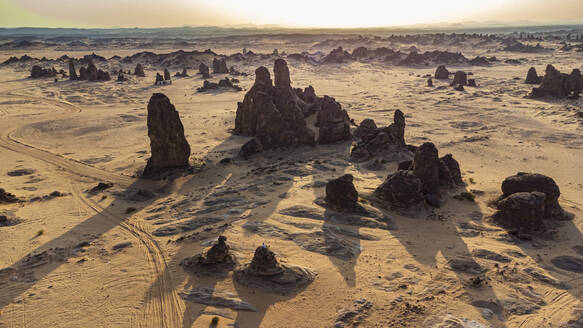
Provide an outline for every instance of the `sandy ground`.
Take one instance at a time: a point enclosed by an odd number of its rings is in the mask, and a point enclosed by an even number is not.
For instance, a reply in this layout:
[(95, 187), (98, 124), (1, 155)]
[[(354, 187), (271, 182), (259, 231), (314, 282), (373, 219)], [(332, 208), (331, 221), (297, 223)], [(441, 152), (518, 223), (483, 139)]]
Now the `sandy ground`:
[[(413, 68), (365, 63), (319, 66), (289, 62), (293, 87), (314, 86), (317, 94), (334, 96), (357, 122), (371, 117), (380, 125), (389, 125), (397, 108), (407, 114), (406, 143), (435, 142), (441, 154), (452, 153), (460, 163), (466, 188), (478, 194), (476, 202), (454, 200), (451, 196), (465, 189), (453, 190), (442, 208), (408, 218), (387, 210), (388, 230), (335, 224), (327, 221), (283, 215), (283, 210), (300, 205), (319, 209), (312, 201), (324, 194), (323, 183), (346, 172), (355, 175), (355, 184), (364, 200), (398, 164), (388, 162), (382, 170), (373, 171), (349, 161), (350, 143), (269, 151), (246, 161), (235, 156), (247, 138), (232, 135), (237, 101), (241, 101), (245, 92), (196, 93), (203, 80), (198, 76), (175, 79), (171, 86), (153, 87), (154, 70), (146, 70), (147, 77), (124, 83), (95, 83), (27, 79), (28, 72), (0, 68), (0, 186), (26, 200), (58, 191), (65, 195), (53, 199), (0, 206), (17, 224), (0, 228), (0, 278), (0, 327), (208, 327), (213, 316), (220, 316), (219, 327), (333, 327), (339, 312), (363, 297), (374, 304), (370, 310), (361, 312), (363, 327), (423, 327), (428, 317), (450, 315), (466, 319), (467, 327), (559, 327), (583, 315), (583, 274), (561, 270), (549, 261), (558, 255), (578, 255), (572, 247), (583, 244), (583, 123), (575, 114), (583, 105), (581, 100), (533, 100), (524, 97), (532, 87), (522, 83), (528, 67), (535, 66), (541, 74), (548, 62), (563, 71), (583, 67), (572, 52), (534, 55), (489, 53), (503, 58), (528, 57), (527, 65), (497, 64), (491, 67), (447, 67), (472, 71), (480, 87), (458, 92), (437, 80), (435, 88), (427, 88), (424, 74), (433, 74), (435, 67)], [(553, 238), (525, 241), (511, 240), (503, 230), (487, 222), (494, 210), (487, 204), (499, 195), (502, 179), (519, 171), (536, 172), (552, 176), (561, 188), (561, 204), (575, 219), (560, 224)], [(242, 263), (249, 261), (257, 245), (268, 243), (282, 262), (305, 266), (317, 272), (315, 281), (296, 295), (279, 296), (240, 286), (228, 277), (198, 277), (182, 270), (180, 261), (205, 249), (219, 234), (224, 234)], [(146, 122), (146, 103), (153, 92), (166, 93), (179, 111), (192, 152), (191, 162), (198, 167), (195, 173), (172, 180), (148, 181), (136, 178), (149, 156)], [(257, 312), (217, 308), (183, 300), (179, 293), (202, 286), (233, 293), (256, 308)], [(447, 261), (472, 257), (480, 248), (503, 255), (508, 261), (502, 263), (474, 256), (475, 260), (488, 269), (480, 286), (473, 286), (469, 279), (476, 276), (448, 269)], [(211, 217), (217, 222), (173, 236), (157, 236), (153, 233), (161, 227)], [(319, 231), (340, 227), (346, 253), (343, 257)], [(86, 192), (100, 181), (113, 183), (115, 187), (96, 196)], [(264, 62), (239, 68), (252, 73), (259, 64), (272, 68), (272, 63)], [(147, 190), (153, 197), (135, 200), (136, 190)], [(249, 89), (254, 76), (240, 77), (242, 87)], [(525, 271), (538, 270), (548, 279), (535, 279)], [(235, 164), (219, 164), (224, 157), (235, 157)], [(29, 258), (46, 251), (39, 264)], [(221, 209), (212, 208), (213, 200), (229, 206)], [(502, 304), (490, 313), (484, 304)], [(45, 55), (55, 58), (64, 53), (46, 51)], [(22, 175), (8, 174), (18, 169), (29, 169)], [(123, 54), (110, 50), (99, 55)], [(4, 51), (1, 56), (24, 54)], [(466, 50), (478, 54), (488, 50)]]

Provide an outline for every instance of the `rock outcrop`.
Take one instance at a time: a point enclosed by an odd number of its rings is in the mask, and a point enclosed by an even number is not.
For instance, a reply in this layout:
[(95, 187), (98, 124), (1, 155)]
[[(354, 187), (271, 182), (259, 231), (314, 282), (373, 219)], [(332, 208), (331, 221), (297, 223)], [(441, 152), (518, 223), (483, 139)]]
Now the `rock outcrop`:
[(546, 229), (544, 222), (545, 219), (563, 219), (567, 217), (560, 205), (558, 201), (560, 194), (560, 189), (553, 179), (541, 174), (520, 172), (515, 175), (506, 178), (501, 185), (502, 193), (496, 203), (498, 210), (494, 216), (496, 222), (505, 227), (515, 230), (527, 232), (536, 231), (542, 231)]
[(456, 71), (454, 78), (451, 84), (451, 86), (458, 86), (460, 85), (465, 86), (468, 84), (467, 77), (467, 73), (466, 73), (463, 71)]
[(0, 204), (13, 203), (19, 202), (20, 200), (13, 194), (8, 192), (1, 188), (0, 189)]
[(145, 73), (142, 64), (138, 63), (135, 68), (134, 71), (134, 75), (140, 77), (145, 77)]
[(330, 52), (329, 54), (322, 59), (321, 63), (324, 64), (339, 64), (354, 60), (354, 58), (346, 51), (341, 47), (338, 47)]
[(375, 197), (388, 203), (393, 207), (400, 208), (408, 208), (418, 204), (422, 203), (424, 199), (423, 194), (423, 185), (420, 179), (412, 172), (408, 170), (398, 170), (396, 173), (389, 175), (385, 181), (376, 189), (374, 193)]
[(336, 179), (330, 180), (326, 185), (326, 194), (325, 198), (326, 204), (334, 208), (339, 209), (354, 209), (358, 207), (358, 193), (353, 183), (353, 176), (350, 174), (346, 174)]
[(528, 71), (527, 76), (525, 82), (527, 84), (537, 84), (541, 83), (542, 79), (542, 78), (538, 76), (536, 69), (533, 67), (531, 67)]
[(386, 152), (390, 152), (403, 151), (408, 152), (404, 139), (405, 127), (405, 118), (403, 112), (397, 109), (394, 114), (394, 122), (387, 127), (372, 129), (372, 127), (377, 125), (371, 120), (366, 123), (368, 127), (355, 131), (361, 136), (361, 140), (354, 146), (351, 152), (351, 160), (358, 162), (366, 161), (376, 156)]
[(547, 65), (544, 76), (542, 79), (540, 87), (532, 89), (531, 96), (534, 98), (549, 96), (560, 98), (570, 97), (577, 98), (582, 91), (583, 85), (583, 77), (579, 69), (574, 69), (571, 74), (562, 73), (551, 65)]
[(53, 68), (47, 69), (40, 67), (42, 66), (34, 65), (31, 69), (31, 73), (29, 77), (34, 78), (55, 77), (57, 75), (57, 71)]
[(354, 136), (360, 138), (365, 139), (369, 139), (376, 134), (377, 126), (374, 120), (370, 119), (364, 119), (357, 128), (354, 133)]
[(87, 80), (92, 82), (101, 81), (107, 81), (111, 80), (109, 73), (97, 68), (91, 59), (87, 57), (87, 67), (81, 67), (79, 71), (79, 80)]
[(214, 58), (212, 63), (213, 69), (213, 73), (218, 74), (225, 74), (229, 73), (229, 71), (226, 63), (226, 59), (224, 58), (219, 58), (221, 59)]
[(165, 68), (163, 73), (164, 75), (164, 80), (168, 81), (171, 80), (171, 76), (169, 70)]
[(339, 141), (348, 140), (351, 138), (350, 125), (350, 119), (346, 111), (342, 109), (340, 104), (333, 98), (326, 96), (324, 96), (321, 102), (320, 109), (318, 112), (316, 125), (319, 129), (318, 143), (324, 144), (329, 143), (333, 143)]
[(184, 135), (184, 129), (177, 111), (168, 98), (163, 93), (154, 93), (150, 99), (148, 105), (148, 115), (147, 119), (148, 135), (150, 139), (151, 155), (143, 172), (143, 176), (148, 177), (153, 176), (166, 169), (175, 168), (184, 168), (189, 166), (190, 147)]
[(199, 74), (201, 74), (203, 79), (207, 79), (211, 77), (209, 70), (209, 67), (203, 63), (202, 62), (199, 66)]
[(444, 65), (441, 65), (437, 67), (435, 74), (435, 79), (449, 79), (449, 72)]
[(197, 88), (197, 92), (205, 92), (210, 90), (225, 89), (229, 89), (237, 91), (241, 91), (243, 89), (237, 85), (233, 83), (233, 80), (231, 80), (227, 77), (225, 77), (225, 78), (216, 83), (205, 80), (202, 87)]
[(79, 78), (76, 72), (73, 60), (71, 58), (68, 63), (69, 75), (69, 80), (74, 81), (74, 80), (78, 80)]

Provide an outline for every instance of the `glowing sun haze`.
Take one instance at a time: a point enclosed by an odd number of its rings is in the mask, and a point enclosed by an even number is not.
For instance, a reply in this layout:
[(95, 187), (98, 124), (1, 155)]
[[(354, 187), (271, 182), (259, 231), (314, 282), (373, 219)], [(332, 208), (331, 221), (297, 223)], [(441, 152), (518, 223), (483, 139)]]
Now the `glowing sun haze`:
[(218, 26), (244, 24), (273, 24), (296, 27), (356, 27), (389, 26), (440, 23), (453, 23), (469, 21), (484, 22), (530, 22), (534, 23), (583, 22), (583, 0), (379, 0), (338, 0), (334, 1), (312, 0), (295, 0), (289, 1), (271, 0), (66, 0), (0, 0), (0, 27), (21, 27), (25, 26), (42, 27), (161, 27), (189, 25), (193, 26), (210, 25)]

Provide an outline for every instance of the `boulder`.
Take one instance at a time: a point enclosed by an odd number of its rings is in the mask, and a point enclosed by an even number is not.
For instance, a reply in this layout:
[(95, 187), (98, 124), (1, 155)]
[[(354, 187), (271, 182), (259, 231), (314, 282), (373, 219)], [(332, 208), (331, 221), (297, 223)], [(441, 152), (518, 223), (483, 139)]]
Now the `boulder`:
[(0, 204), (11, 203), (15, 203), (20, 201), (16, 196), (8, 192), (1, 188), (0, 189)]
[(418, 204), (422, 203), (424, 199), (423, 194), (423, 185), (421, 181), (412, 171), (406, 170), (399, 170), (396, 172), (388, 176), (387, 178), (374, 192), (375, 197), (382, 201), (390, 204), (395, 207), (408, 208)]
[(240, 152), (240, 156), (244, 157), (244, 158), (263, 151), (263, 146), (258, 138), (254, 137), (248, 141), (241, 147)]
[(494, 214), (493, 218), (497, 223), (506, 228), (526, 232), (541, 231), (545, 230), (544, 220), (546, 208), (545, 210), (546, 197), (544, 193), (540, 192), (516, 192), (501, 200), (497, 204), (498, 211)]
[(355, 136), (359, 138), (368, 139), (376, 133), (377, 127), (377, 126), (374, 120), (370, 119), (364, 119), (357, 128), (354, 133), (354, 137)]
[(350, 120), (346, 111), (342, 109), (340, 104), (333, 98), (324, 95), (321, 105), (321, 108), (317, 115), (317, 120), (316, 124), (319, 128), (319, 132), (318, 143), (325, 144), (351, 139), (350, 126)]
[(209, 67), (207, 66), (203, 63), (202, 62), (199, 66), (199, 72), (202, 76), (203, 79), (207, 79), (211, 77), (209, 70)]
[(427, 79), (427, 86), (429, 87), (433, 87), (433, 81), (431, 77)]
[(221, 59), (214, 58), (213, 61), (212, 65), (213, 67), (213, 73), (218, 74), (225, 74), (229, 73), (228, 66), (227, 68), (226, 59), (224, 58), (219, 58)]
[(460, 85), (465, 86), (468, 84), (467, 81), (467, 73), (466, 73), (463, 71), (456, 71), (454, 78), (451, 84), (451, 86), (456, 86)]
[(461, 176), (461, 172), (459, 163), (453, 158), (452, 154), (447, 154), (439, 159), (444, 164), (448, 171), (449, 175), (451, 178), (452, 183), (458, 185), (462, 185), (463, 181)]
[(358, 193), (353, 183), (353, 176), (350, 174), (346, 174), (336, 179), (330, 180), (326, 185), (326, 195), (325, 200), (327, 204), (335, 208), (342, 209), (352, 209), (358, 207)]
[(444, 65), (441, 65), (437, 67), (435, 74), (435, 79), (449, 79), (449, 72)]
[(508, 177), (503, 181), (501, 189), (503, 193), (499, 200), (501, 200), (515, 193), (524, 192), (542, 192), (545, 196), (544, 202), (545, 216), (550, 217), (563, 214), (563, 212), (559, 204), (558, 199), (560, 195), (560, 189), (553, 179), (541, 174), (520, 172), (515, 175)]
[(154, 93), (150, 99), (148, 105), (148, 115), (147, 119), (148, 135), (150, 139), (151, 155), (143, 172), (143, 176), (147, 177), (152, 176), (166, 169), (175, 168), (184, 168), (189, 166), (190, 147), (184, 135), (184, 129), (177, 111), (168, 98), (168, 97), (161, 93)]
[(138, 63), (135, 68), (134, 71), (134, 75), (138, 76), (139, 77), (145, 77), (145, 73), (142, 64)]
[(528, 71), (527, 76), (525, 82), (527, 84), (537, 84), (541, 83), (542, 78), (538, 76), (536, 69), (533, 67), (531, 67)]

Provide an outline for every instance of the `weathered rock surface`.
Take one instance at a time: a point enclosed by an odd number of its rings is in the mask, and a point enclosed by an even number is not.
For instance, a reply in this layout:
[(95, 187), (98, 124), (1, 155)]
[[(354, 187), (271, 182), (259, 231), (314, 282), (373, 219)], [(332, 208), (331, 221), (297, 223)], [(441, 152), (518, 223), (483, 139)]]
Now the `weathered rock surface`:
[(171, 76), (169, 70), (165, 68), (163, 73), (164, 75), (164, 80), (171, 80)]
[(454, 78), (451, 84), (451, 86), (458, 86), (460, 85), (465, 86), (468, 84), (467, 81), (467, 73), (466, 73), (463, 71), (456, 71)]
[(406, 170), (398, 170), (396, 173), (389, 175), (385, 181), (376, 189), (374, 193), (377, 198), (395, 207), (408, 208), (423, 202), (423, 185), (420, 179), (410, 171)]
[(109, 73), (97, 68), (91, 59), (87, 57), (87, 67), (81, 67), (79, 74), (79, 80), (86, 80), (94, 82), (97, 81), (107, 81), (111, 80)]
[(326, 96), (324, 96), (321, 102), (321, 107), (318, 112), (316, 125), (319, 129), (318, 143), (325, 144), (351, 139), (350, 126), (350, 119), (346, 111), (342, 109), (340, 104), (333, 98)]
[(360, 138), (364, 139), (368, 139), (376, 134), (377, 126), (374, 120), (370, 119), (364, 119), (357, 128), (354, 133), (354, 136)]
[(439, 162), (438, 151), (433, 143), (427, 142), (420, 146), (415, 153), (413, 163), (412, 171), (421, 181), (423, 185), (423, 193), (431, 195), (439, 195), (440, 190), (439, 169), (440, 164)]
[(1, 188), (0, 189), (0, 204), (5, 203), (13, 203), (21, 201), (14, 195), (8, 192)]
[(263, 146), (258, 138), (254, 137), (244, 144), (241, 148), (239, 154), (244, 158), (263, 151)]
[(189, 167), (190, 147), (184, 135), (184, 129), (178, 113), (168, 98), (164, 94), (158, 93), (154, 93), (150, 99), (148, 105), (148, 116), (147, 120), (148, 132), (151, 148), (151, 156), (143, 173), (144, 176), (151, 176), (166, 169), (173, 168), (182, 168)]
[(76, 72), (73, 60), (71, 59), (70, 59), (68, 64), (69, 74), (69, 80), (74, 81), (74, 80), (78, 80), (79, 78)]
[(518, 192), (510, 195), (499, 201), (497, 204), (498, 211), (494, 214), (494, 218), (497, 223), (506, 228), (521, 231), (531, 232), (532, 231), (543, 231), (545, 228), (543, 220), (545, 215), (545, 194), (541, 192)]
[(204, 92), (212, 90), (227, 89), (233, 90), (236, 91), (240, 91), (243, 89), (242, 88), (235, 84), (227, 77), (226, 76), (225, 78), (216, 83), (205, 80), (202, 87), (197, 88), (197, 92)]
[(57, 71), (53, 68), (47, 69), (40, 67), (42, 66), (34, 65), (31, 69), (31, 73), (29, 77), (34, 78), (55, 77), (57, 75)]
[(355, 145), (351, 151), (351, 160), (358, 162), (365, 161), (383, 153), (401, 151), (408, 152), (404, 139), (405, 127), (406, 126), (404, 114), (400, 110), (396, 110), (394, 114), (394, 122), (387, 127), (381, 128), (371, 129), (375, 121), (365, 123), (368, 126), (357, 132), (361, 135), (362, 140)]
[(321, 63), (324, 64), (338, 64), (354, 60), (354, 58), (346, 51), (341, 47), (338, 47), (330, 52), (329, 54), (322, 59)]
[(562, 73), (551, 65), (547, 65), (544, 76), (542, 79), (540, 87), (532, 89), (531, 96), (535, 98), (550, 96), (560, 98), (570, 97), (577, 98), (581, 92), (583, 87), (583, 77), (579, 69), (574, 69), (570, 75), (568, 74)]
[(202, 304), (215, 307), (228, 308), (239, 311), (251, 311), (256, 312), (257, 310), (253, 305), (242, 300), (232, 293), (223, 292), (219, 292), (211, 288), (200, 287), (189, 291), (180, 292), (180, 296), (184, 299), (191, 302)]

